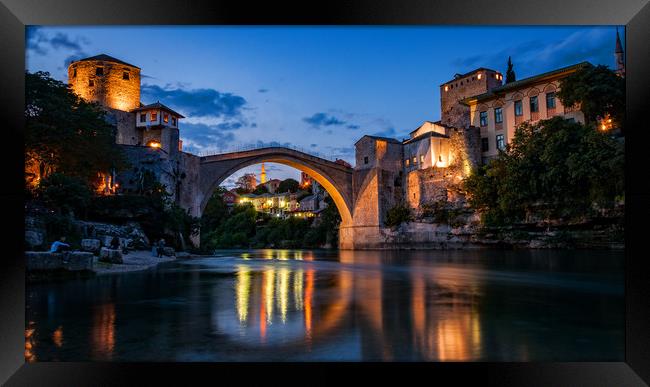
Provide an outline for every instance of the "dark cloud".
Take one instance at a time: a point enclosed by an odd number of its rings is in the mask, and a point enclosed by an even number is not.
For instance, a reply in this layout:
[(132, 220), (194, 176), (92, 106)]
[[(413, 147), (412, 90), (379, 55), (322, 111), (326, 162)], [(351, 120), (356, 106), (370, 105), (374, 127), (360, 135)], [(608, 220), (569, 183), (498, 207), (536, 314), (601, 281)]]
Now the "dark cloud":
[(71, 38), (69, 35), (59, 32), (51, 36), (45, 33), (40, 25), (26, 28), (26, 44), (27, 50), (39, 55), (46, 55), (50, 50), (61, 51), (66, 51), (72, 53), (65, 58), (64, 63), (65, 69), (73, 61), (89, 56), (82, 47), (82, 43), (86, 45), (90, 43), (87, 39), (80, 37)]
[(401, 137), (402, 134), (397, 132), (397, 131), (394, 127), (390, 127), (385, 129), (371, 134), (371, 135), (376, 136), (394, 138), (398, 139), (397, 138)]
[(58, 33), (49, 40), (50, 45), (55, 49), (60, 49), (62, 48), (75, 51), (82, 51), (82, 48), (80, 44), (80, 39), (76, 39), (75, 41), (71, 40), (68, 35), (62, 33)]
[(269, 90), (265, 88), (262, 88), (258, 89), (258, 92), (261, 93), (265, 93), (269, 92)]
[(360, 125), (350, 124), (346, 126), (348, 127), (346, 128), (353, 130), (355, 130), (360, 129)]
[(205, 88), (188, 90), (179, 88), (162, 88), (156, 85), (143, 84), (141, 88), (142, 99), (152, 102), (159, 101), (172, 107), (191, 117), (205, 117), (230, 118), (241, 117), (242, 109), (246, 106), (247, 102), (243, 97), (230, 93), (221, 92), (214, 89)]
[(326, 126), (338, 126), (345, 125), (347, 122), (331, 115), (322, 112), (320, 113), (316, 113), (309, 117), (303, 118), (303, 121), (309, 124), (313, 127), (317, 129)]
[(197, 153), (204, 149), (226, 149), (232, 144), (235, 139), (234, 135), (231, 131), (222, 129), (217, 125), (209, 125), (198, 123), (182, 123), (180, 129), (182, 138), (184, 142), (184, 147), (186, 151)]
[(318, 144), (316, 144), (312, 143), (311, 145), (310, 143), (310, 147), (314, 148), (318, 146)]

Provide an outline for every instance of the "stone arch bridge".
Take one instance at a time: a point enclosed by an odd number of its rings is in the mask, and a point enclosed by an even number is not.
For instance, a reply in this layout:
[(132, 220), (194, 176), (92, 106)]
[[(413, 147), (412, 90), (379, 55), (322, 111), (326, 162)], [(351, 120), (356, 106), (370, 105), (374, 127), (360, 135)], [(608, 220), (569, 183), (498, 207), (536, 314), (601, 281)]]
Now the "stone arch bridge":
[(272, 162), (287, 165), (308, 174), (327, 190), (337, 207), (342, 219), (342, 225), (352, 224), (353, 194), (353, 168), (318, 157), (293, 149), (282, 147), (267, 147), (256, 149), (205, 156), (200, 158), (199, 177), (200, 213), (202, 213), (213, 192), (224, 180), (237, 171), (248, 166), (265, 162)]

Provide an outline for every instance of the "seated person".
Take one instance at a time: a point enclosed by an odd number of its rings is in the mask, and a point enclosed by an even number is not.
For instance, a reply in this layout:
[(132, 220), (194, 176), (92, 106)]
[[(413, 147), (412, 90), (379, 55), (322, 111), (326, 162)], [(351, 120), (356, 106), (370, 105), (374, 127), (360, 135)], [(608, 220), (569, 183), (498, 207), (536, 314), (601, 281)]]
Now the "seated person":
[(51, 253), (66, 251), (70, 250), (70, 245), (66, 243), (65, 242), (66, 238), (67, 237), (63, 236), (59, 240), (52, 243), (50, 250)]
[(115, 237), (113, 237), (110, 243), (110, 248), (116, 250), (120, 248), (120, 242), (119, 238)]

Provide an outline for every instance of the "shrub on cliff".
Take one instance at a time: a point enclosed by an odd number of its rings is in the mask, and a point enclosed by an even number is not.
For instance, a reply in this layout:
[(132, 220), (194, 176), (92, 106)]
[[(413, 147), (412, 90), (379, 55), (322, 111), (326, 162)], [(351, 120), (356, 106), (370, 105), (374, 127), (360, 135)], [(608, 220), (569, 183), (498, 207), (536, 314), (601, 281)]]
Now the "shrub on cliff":
[(394, 227), (398, 226), (402, 223), (412, 220), (412, 217), (410, 208), (402, 203), (400, 203), (389, 209), (386, 216), (385, 225), (389, 227)]

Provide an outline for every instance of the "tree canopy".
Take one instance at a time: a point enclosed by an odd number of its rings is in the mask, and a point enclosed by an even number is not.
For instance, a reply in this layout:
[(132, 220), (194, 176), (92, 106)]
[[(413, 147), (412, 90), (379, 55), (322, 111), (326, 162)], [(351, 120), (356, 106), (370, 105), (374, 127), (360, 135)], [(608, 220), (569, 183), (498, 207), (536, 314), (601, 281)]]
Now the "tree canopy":
[(507, 84), (516, 81), (516, 77), (515, 73), (513, 69), (513, 63), (512, 65), (511, 56), (510, 58), (509, 56), (507, 65), (506, 78), (505, 83)]
[(294, 193), (298, 191), (300, 188), (299, 182), (294, 179), (289, 178), (284, 180), (280, 183), (278, 187), (277, 192), (281, 193), (288, 192)]
[(552, 218), (583, 216), (595, 208), (612, 208), (617, 198), (624, 196), (624, 145), (591, 125), (570, 122), (559, 117), (534, 124), (524, 124), (517, 128), (514, 139), (501, 154), (466, 180), (465, 187), (470, 195), (470, 205), (483, 212), (485, 224), (523, 221), (529, 213), (536, 213)]
[(26, 103), (25, 108), (26, 130), (25, 134), (26, 160), (29, 164), (36, 162), (46, 170), (55, 171), (70, 176), (78, 177), (89, 183), (96, 181), (98, 172), (122, 167), (125, 163), (121, 152), (115, 143), (115, 127), (105, 121), (105, 113), (98, 104), (86, 102), (69, 89), (67, 85), (50, 77), (49, 73), (43, 72), (30, 73), (26, 72)]
[(609, 115), (617, 126), (623, 129), (625, 113), (625, 80), (607, 67), (603, 65), (594, 66), (589, 64), (560, 81), (560, 89), (557, 95), (564, 106), (580, 105), (580, 110), (584, 113), (586, 122), (591, 123), (596, 122), (599, 117), (603, 118)]

